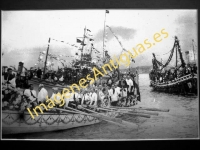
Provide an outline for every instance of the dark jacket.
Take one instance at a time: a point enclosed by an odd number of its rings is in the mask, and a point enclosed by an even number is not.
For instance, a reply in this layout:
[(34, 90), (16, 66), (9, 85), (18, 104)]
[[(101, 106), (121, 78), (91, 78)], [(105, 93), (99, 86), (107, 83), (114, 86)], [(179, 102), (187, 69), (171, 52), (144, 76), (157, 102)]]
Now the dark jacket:
[(16, 76), (14, 74), (10, 74), (10, 75), (7, 73), (5, 73), (4, 76), (4, 80), (8, 80), (8, 82), (14, 78)]

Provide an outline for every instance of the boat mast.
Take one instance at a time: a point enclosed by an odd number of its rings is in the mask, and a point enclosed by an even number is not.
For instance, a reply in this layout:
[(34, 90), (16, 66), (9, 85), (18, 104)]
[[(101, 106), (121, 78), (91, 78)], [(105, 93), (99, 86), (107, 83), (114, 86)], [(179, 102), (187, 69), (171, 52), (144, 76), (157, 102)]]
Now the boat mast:
[(85, 26), (84, 31), (83, 40), (81, 52), (81, 60), (82, 62), (83, 50), (84, 46), (85, 38), (86, 27)]
[(178, 46), (176, 46), (176, 68), (177, 66), (177, 54)]
[(44, 64), (43, 77), (44, 79), (44, 77), (46, 66), (48, 54), (50, 41), (50, 38), (49, 38), (47, 51), (46, 56), (45, 63)]
[(103, 59), (104, 57), (104, 42), (105, 30), (105, 25), (106, 19), (106, 15), (107, 11), (106, 13), (107, 9), (105, 12), (104, 27), (103, 38)]
[(192, 39), (193, 51), (194, 58), (194, 62), (195, 62), (195, 58), (194, 45), (194, 39)]

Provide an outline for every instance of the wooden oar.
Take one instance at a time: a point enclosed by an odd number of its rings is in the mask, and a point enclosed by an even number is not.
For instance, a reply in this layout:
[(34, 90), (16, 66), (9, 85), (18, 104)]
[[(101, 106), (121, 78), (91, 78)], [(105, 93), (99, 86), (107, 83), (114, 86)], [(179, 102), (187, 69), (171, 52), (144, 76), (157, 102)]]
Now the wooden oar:
[[(124, 121), (119, 118), (112, 118), (105, 115), (103, 115), (93, 111), (92, 112), (96, 113), (95, 114), (91, 114), (87, 113), (74, 109), (70, 107), (65, 107), (67, 108), (74, 111), (81, 113), (85, 115), (89, 115), (95, 117), (106, 121), (111, 123), (124, 127), (135, 128), (139, 127), (135, 124), (134, 124)], [(91, 110), (88, 110), (88, 108), (87, 111), (90, 111), (91, 113)], [(85, 108), (84, 107), (82, 108), (86, 110)]]
[[(164, 109), (150, 108), (141, 107), (137, 108), (128, 108), (131, 109), (136, 109), (141, 110), (154, 111), (168, 112), (169, 112), (169, 109)], [(116, 108), (121, 109), (119, 108), (123, 109), (125, 109), (123, 108), (127, 109), (127, 107), (123, 107), (109, 106), (112, 108)]]
[(119, 107), (120, 108), (116, 107), (118, 108), (108, 108), (114, 110), (115, 110), (119, 109), (117, 110), (127, 111), (135, 113), (139, 113), (143, 114), (154, 115), (158, 116), (160, 114), (156, 112), (151, 112), (139, 110), (134, 108), (129, 108), (121, 107), (123, 108)]
[(150, 111), (158, 111), (165, 112), (169, 112), (169, 109), (163, 109), (153, 108), (140, 107), (135, 109), (138, 109)]
[(112, 111), (110, 112), (115, 111), (120, 113), (127, 114), (141, 117), (149, 118), (152, 116), (148, 115), (147, 115), (139, 113), (135, 112), (137, 113), (133, 112), (128, 112), (127, 111), (128, 110), (124, 110), (126, 111), (125, 113), (123, 110), (117, 110), (119, 109), (113, 110), (109, 109), (99, 108), (100, 109), (108, 111)]
[[(119, 123), (126, 127), (131, 128), (137, 128), (138, 126), (137, 125), (127, 121), (121, 120), (123, 122)], [(90, 112), (92, 112), (101, 116), (106, 117), (107, 117), (107, 116), (96, 112), (89, 109), (83, 108), (84, 109)], [(110, 118), (109, 116), (108, 118)], [(119, 119), (119, 118), (118, 117), (118, 119)], [(107, 121), (107, 120), (106, 119), (106, 121)]]
[[(104, 120), (111, 123), (121, 126), (126, 127), (126, 126), (120, 123), (114, 121), (110, 119), (112, 118), (107, 119), (109, 118), (106, 119), (100, 116), (95, 114), (91, 114), (76, 110), (77, 109), (72, 109), (74, 111), (66, 110), (67, 109), (54, 108), (54, 109), (66, 112), (71, 113), (79, 114), (86, 115), (98, 118), (102, 120)], [(71, 108), (68, 107), (68, 109), (71, 109)]]

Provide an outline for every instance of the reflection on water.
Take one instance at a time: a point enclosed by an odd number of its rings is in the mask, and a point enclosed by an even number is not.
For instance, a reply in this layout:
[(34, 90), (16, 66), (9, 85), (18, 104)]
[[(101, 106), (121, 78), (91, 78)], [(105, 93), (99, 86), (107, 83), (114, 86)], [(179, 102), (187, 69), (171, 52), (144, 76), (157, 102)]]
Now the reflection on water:
[(153, 92), (149, 84), (150, 83), (148, 74), (141, 74), (139, 78), (140, 80), (141, 102), (139, 102), (138, 106), (151, 107), (165, 109), (170, 109), (170, 112), (159, 112), (159, 116), (152, 116), (149, 118), (135, 117), (127, 114), (120, 117), (124, 120), (136, 123), (139, 127), (136, 129), (129, 129), (117, 126), (107, 122), (103, 121), (101, 123), (93, 125), (61, 131), (50, 132), (40, 133), (24, 134), (14, 135), (6, 135), (1, 138), (24, 139), (55, 139), (78, 140), (85, 140), (89, 139), (93, 140), (97, 140), (104, 139), (102, 140), (127, 139), (155, 139), (178, 138), (198, 138), (198, 97), (187, 97), (181, 96), (165, 93)]

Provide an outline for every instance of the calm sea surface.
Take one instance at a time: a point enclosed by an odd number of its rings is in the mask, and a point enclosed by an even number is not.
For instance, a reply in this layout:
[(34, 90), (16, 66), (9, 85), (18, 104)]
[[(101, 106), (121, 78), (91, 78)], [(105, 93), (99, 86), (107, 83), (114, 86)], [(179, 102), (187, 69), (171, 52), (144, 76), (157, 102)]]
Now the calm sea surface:
[(138, 106), (151, 107), (165, 109), (170, 109), (170, 112), (159, 112), (159, 116), (152, 116), (149, 118), (136, 117), (129, 115), (123, 115), (121, 118), (124, 120), (138, 124), (138, 129), (129, 129), (122, 127), (103, 121), (98, 124), (87, 126), (61, 131), (50, 132), (36, 133), (27, 134), (11, 135), (2, 136), (3, 139), (45, 139), (78, 140), (112, 140), (119, 139), (124, 140), (129, 139), (127, 140), (148, 139), (172, 139), (176, 138), (180, 139), (185, 138), (198, 138), (198, 118), (199, 104), (197, 96), (186, 96), (188, 97), (174, 95), (172, 94), (155, 92), (149, 87), (149, 83), (150, 83), (148, 74), (140, 74), (139, 79), (140, 88), (142, 101), (138, 103)]

